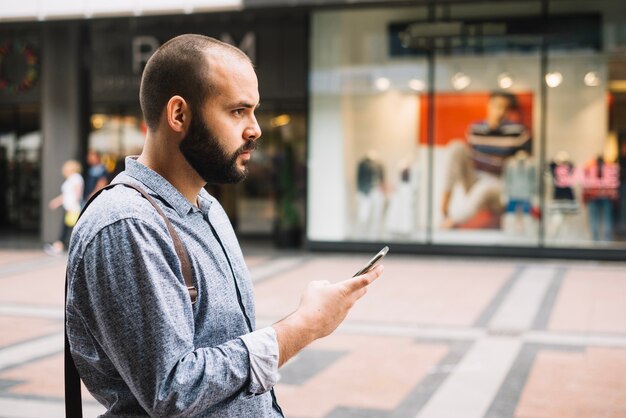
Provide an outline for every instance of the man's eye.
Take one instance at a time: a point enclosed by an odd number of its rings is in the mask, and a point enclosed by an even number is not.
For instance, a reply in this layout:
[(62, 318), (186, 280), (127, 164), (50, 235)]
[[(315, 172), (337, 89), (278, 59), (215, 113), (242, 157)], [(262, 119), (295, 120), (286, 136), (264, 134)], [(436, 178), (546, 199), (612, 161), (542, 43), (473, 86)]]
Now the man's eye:
[(233, 111), (233, 114), (237, 116), (242, 116), (244, 114), (244, 110), (242, 109), (237, 109)]

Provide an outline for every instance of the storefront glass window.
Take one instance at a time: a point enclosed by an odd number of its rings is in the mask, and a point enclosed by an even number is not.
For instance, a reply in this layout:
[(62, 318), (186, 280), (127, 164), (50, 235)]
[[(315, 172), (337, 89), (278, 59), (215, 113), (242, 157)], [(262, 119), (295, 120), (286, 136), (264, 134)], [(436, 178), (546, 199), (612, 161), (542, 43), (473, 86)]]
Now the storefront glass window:
[(514, 1), (317, 12), (313, 14), (310, 92), (308, 238), (313, 241), (405, 242), (421, 244), (585, 248), (621, 247), (626, 237), (626, 86), (626, 14), (614, 1), (563, 1), (541, 2)]
[[(435, 39), (434, 73), (435, 87), (432, 102), (434, 107), (432, 241), (437, 244), (537, 246), (539, 242), (540, 183), (540, 151), (541, 38), (531, 35), (531, 27), (538, 24), (538, 7), (519, 7), (519, 3), (502, 2), (498, 4), (453, 6), (447, 11), (453, 21), (463, 23), (467, 36)], [(517, 34), (508, 28), (515, 26), (519, 28)]]
[(262, 136), (258, 147), (248, 165), (248, 175), (245, 181), (235, 186), (237, 199), (232, 199), (232, 204), (236, 205), (235, 216), (238, 233), (250, 236), (258, 235), (273, 236), (277, 245), (294, 246), (300, 242), (305, 218), (304, 206), (306, 190), (306, 119), (304, 111), (274, 112), (260, 109), (257, 113), (257, 120), (262, 131)]
[(312, 59), (310, 89), (309, 167), (308, 238), (321, 241), (383, 241), (422, 242), (426, 240), (428, 168), (427, 146), (419, 141), (420, 94), (428, 90), (427, 60), (425, 56), (389, 56), (389, 23), (400, 20), (425, 18), (425, 8), (315, 13), (312, 22)]
[(545, 80), (547, 87), (547, 131), (545, 172), (546, 188), (546, 243), (549, 247), (624, 247), (626, 212), (624, 174), (626, 162), (626, 126), (623, 121), (626, 115), (624, 79), (626, 81), (626, 66), (623, 52), (626, 45), (626, 14), (617, 2), (607, 1), (592, 2), (566, 1), (553, 3), (551, 14), (575, 13), (597, 21), (597, 30), (593, 32), (588, 24), (586, 49), (566, 52), (558, 48), (551, 48), (548, 53)]
[(0, 232), (33, 232), (39, 229), (41, 200), (41, 156), (42, 138), (39, 121), (40, 115), (39, 106), (31, 105), (0, 106)]
[[(102, 164), (106, 171), (106, 177), (110, 180), (120, 172), (124, 170), (124, 160), (126, 156), (140, 154), (144, 143), (146, 128), (139, 110), (114, 113), (104, 112), (91, 115), (91, 131), (88, 140), (87, 171), (93, 165)], [(99, 162), (90, 161), (89, 153), (97, 153)]]

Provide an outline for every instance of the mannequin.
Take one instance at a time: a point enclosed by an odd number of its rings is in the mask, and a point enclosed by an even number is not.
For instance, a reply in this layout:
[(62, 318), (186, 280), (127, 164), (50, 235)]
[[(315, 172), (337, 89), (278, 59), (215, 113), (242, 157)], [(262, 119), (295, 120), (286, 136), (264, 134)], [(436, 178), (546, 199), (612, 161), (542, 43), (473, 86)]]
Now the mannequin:
[(566, 151), (559, 151), (549, 165), (550, 180), (552, 187), (552, 201), (548, 204), (549, 220), (549, 235), (553, 238), (557, 238), (561, 236), (567, 226), (569, 218), (579, 213), (580, 207), (576, 199), (573, 187), (575, 182), (575, 167)]
[(357, 166), (357, 233), (368, 238), (375, 238), (378, 234), (380, 230), (385, 202), (384, 189), (384, 169), (375, 150), (370, 150), (359, 162)]
[(518, 150), (514, 156), (508, 159), (505, 164), (504, 177), (504, 193), (507, 203), (503, 220), (503, 228), (506, 233), (520, 233), (531, 236), (536, 232), (536, 224), (531, 215), (531, 208), (536, 205), (538, 200), (537, 195), (537, 182), (536, 169), (533, 161), (525, 150)]
[(619, 183), (619, 165), (607, 161), (601, 156), (587, 162), (584, 168), (583, 191), (583, 202), (588, 206), (589, 223), (591, 230), (593, 241), (611, 241), (613, 238), (613, 204), (618, 198), (619, 193), (618, 189)]
[(415, 215), (417, 186), (419, 183), (419, 175), (414, 166), (416, 166), (403, 159), (398, 166), (398, 177), (394, 192), (390, 200), (385, 219), (385, 228), (389, 233), (401, 235), (407, 235), (414, 231), (415, 227)]

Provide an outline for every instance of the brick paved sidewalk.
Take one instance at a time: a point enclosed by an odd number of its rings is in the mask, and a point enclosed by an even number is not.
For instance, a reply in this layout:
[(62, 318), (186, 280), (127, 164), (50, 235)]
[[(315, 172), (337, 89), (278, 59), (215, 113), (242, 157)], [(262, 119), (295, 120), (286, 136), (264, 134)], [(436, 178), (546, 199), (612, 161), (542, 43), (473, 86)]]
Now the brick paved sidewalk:
[[(281, 369), (281, 380), (275, 390), (288, 418), (414, 417), (518, 418), (626, 417), (626, 265), (598, 263), (508, 261), (479, 259), (472, 261), (449, 258), (427, 259), (389, 254), (385, 274), (356, 306), (345, 323), (334, 335), (314, 343)], [(0, 250), (0, 418), (63, 417), (62, 347), (64, 258), (50, 258), (38, 250)], [(244, 250), (256, 287), (258, 326), (268, 325), (295, 309), (302, 290), (311, 279), (335, 280), (350, 276), (369, 256), (249, 251)], [(94, 417), (103, 409), (86, 393), (85, 416)]]

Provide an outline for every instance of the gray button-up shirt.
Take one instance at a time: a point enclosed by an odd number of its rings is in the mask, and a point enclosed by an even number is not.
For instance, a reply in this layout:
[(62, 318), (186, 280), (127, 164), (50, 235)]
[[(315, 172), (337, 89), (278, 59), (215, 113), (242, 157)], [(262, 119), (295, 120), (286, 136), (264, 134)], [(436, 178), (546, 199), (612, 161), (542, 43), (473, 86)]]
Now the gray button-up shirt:
[(270, 327), (250, 333), (238, 300), (238, 291), (253, 330), (255, 326), (253, 290), (240, 248), (227, 216), (217, 201), (202, 189), (198, 199), (198, 207), (193, 206), (169, 183), (158, 174), (133, 159), (127, 158), (125, 171), (113, 181), (137, 184), (156, 200), (176, 229), (189, 254), (198, 295), (197, 303), (192, 305), (181, 271), (181, 266), (165, 223), (148, 201), (133, 190), (121, 185), (103, 192), (87, 209), (74, 230), (71, 241), (68, 265), (69, 284), (66, 310), (68, 333), (72, 354), (82, 380), (95, 398), (107, 408), (106, 417), (122, 416), (195, 417), (279, 417), (268, 391), (277, 381), (278, 347), (274, 330)]

